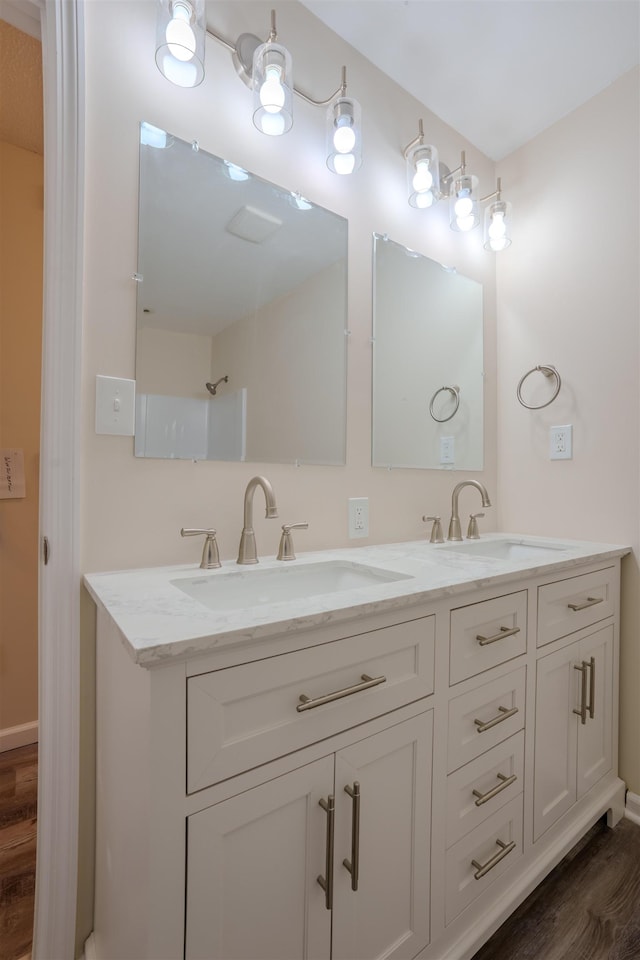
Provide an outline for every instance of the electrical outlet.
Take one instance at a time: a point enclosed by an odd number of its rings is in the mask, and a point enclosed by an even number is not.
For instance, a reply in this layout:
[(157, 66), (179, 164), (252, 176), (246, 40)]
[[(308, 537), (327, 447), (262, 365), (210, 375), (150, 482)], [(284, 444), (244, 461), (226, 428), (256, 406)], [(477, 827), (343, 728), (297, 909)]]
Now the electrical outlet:
[(442, 436), (440, 439), (440, 464), (455, 464), (455, 436)]
[(572, 459), (572, 424), (556, 426), (550, 427), (550, 459), (554, 460), (561, 459)]
[(350, 539), (365, 538), (369, 536), (369, 503), (368, 498), (349, 498), (348, 503), (348, 535)]

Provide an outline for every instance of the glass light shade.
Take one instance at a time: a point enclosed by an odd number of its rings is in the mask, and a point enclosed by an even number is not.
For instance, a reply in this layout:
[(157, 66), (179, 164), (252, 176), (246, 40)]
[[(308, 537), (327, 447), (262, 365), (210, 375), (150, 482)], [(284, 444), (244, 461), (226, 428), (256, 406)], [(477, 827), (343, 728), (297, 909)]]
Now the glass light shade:
[(206, 31), (205, 8), (205, 0), (157, 0), (156, 63), (161, 73), (171, 82), (178, 86), (189, 88), (199, 85), (204, 78), (205, 37)]
[(465, 175), (455, 178), (451, 186), (449, 203), (450, 211), (450, 225), (452, 230), (460, 232), (467, 232), (480, 224), (479, 202), (477, 195), (478, 179), (473, 175)]
[(336, 174), (347, 175), (355, 171), (360, 167), (362, 160), (361, 127), (361, 109), (359, 104), (356, 100), (345, 97), (341, 97), (330, 105), (327, 114), (327, 155), (326, 162), (329, 169)]
[(254, 106), (253, 121), (256, 128), (267, 135), (276, 136), (286, 133), (291, 127), (293, 122), (293, 85), (291, 56), (285, 48), (276, 42), (268, 42), (255, 49), (253, 60), (252, 80), (254, 95)]
[(408, 187), (408, 201), (411, 206), (421, 209), (430, 207), (440, 199), (439, 159), (437, 149), (433, 146), (418, 143), (407, 152), (406, 163)]
[(512, 205), (509, 201), (497, 200), (489, 204), (485, 210), (484, 221), (484, 249), (498, 253), (512, 244), (511, 235)]

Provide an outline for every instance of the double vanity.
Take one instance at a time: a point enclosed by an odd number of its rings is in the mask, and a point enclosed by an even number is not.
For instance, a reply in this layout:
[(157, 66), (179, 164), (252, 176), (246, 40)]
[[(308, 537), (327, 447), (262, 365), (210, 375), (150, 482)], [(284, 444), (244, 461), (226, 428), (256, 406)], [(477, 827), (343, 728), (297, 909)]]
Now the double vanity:
[(422, 541), (304, 554), (289, 563), (263, 558), (253, 567), (226, 561), (217, 569), (181, 566), (88, 575), (85, 583), (97, 606), (97, 812), (94, 950), (97, 958), (297, 960), (301, 958), (463, 960), (474, 952), (600, 816), (614, 826), (624, 811), (624, 785), (617, 775), (619, 582), (623, 546), (490, 534), (477, 539), (435, 544)]

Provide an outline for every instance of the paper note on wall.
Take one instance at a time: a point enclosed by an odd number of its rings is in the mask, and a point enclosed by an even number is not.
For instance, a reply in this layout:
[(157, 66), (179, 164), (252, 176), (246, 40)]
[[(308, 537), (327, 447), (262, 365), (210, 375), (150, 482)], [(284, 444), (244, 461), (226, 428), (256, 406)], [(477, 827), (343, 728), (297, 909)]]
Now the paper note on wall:
[(21, 498), (26, 497), (23, 450), (15, 448), (2, 448), (0, 452), (0, 499)]

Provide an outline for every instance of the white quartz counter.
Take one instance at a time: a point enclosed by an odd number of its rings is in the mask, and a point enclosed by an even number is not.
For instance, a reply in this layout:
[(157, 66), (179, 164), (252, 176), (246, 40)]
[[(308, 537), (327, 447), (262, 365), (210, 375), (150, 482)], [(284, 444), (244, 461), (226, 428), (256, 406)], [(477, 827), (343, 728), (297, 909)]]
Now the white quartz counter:
[[(433, 545), (424, 540), (299, 554), (295, 561), (285, 562), (263, 557), (256, 566), (239, 566), (231, 559), (215, 570), (201, 570), (197, 564), (86, 574), (83, 581), (92, 597), (114, 620), (134, 661), (147, 667), (173, 658), (197, 655), (219, 648), (349, 620), (456, 595), (539, 575), (564, 574), (574, 566), (603, 562), (629, 553), (627, 546), (502, 534), (485, 534), (473, 549), (479, 550), (506, 538), (556, 547), (536, 558), (498, 559), (454, 552), (469, 543)], [(403, 575), (405, 579), (285, 600), (240, 607), (231, 599), (229, 609), (211, 609), (173, 585), (170, 581), (211, 579), (213, 587), (217, 579), (223, 598), (226, 594), (230, 575), (247, 579), (264, 570), (280, 571), (284, 577), (290, 569), (331, 561), (366, 565), (395, 574)]]

